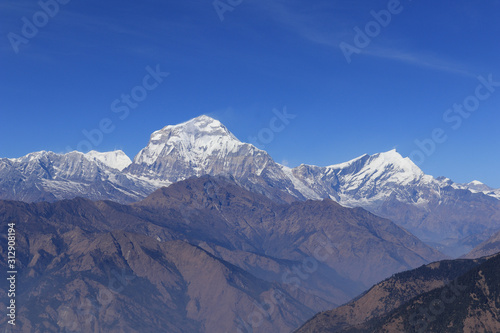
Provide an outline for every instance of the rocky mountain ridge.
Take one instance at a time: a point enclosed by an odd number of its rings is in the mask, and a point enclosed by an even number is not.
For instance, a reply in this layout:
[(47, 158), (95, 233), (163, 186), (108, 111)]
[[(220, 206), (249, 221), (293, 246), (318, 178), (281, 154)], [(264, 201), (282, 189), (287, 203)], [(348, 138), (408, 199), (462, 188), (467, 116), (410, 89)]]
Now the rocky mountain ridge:
[(446, 178), (435, 178), (425, 174), (408, 158), (404, 158), (394, 150), (372, 155), (364, 155), (344, 163), (324, 167), (305, 165), (291, 168), (278, 164), (265, 152), (250, 144), (241, 142), (220, 122), (208, 116), (201, 116), (178, 125), (170, 125), (153, 133), (147, 146), (130, 163), (122, 152), (99, 153), (93, 152), (85, 154), (74, 152), (62, 155), (49, 152), (34, 153), (18, 159), (0, 159), (0, 198), (27, 201), (52, 201), (79, 196), (95, 200), (113, 200), (123, 203), (133, 202), (144, 198), (156, 189), (194, 176), (209, 175), (231, 175), (239, 184), (252, 191), (263, 194), (281, 203), (300, 200), (329, 198), (347, 207), (363, 207), (380, 216), (391, 219), (424, 240), (453, 256), (458, 256), (466, 253), (500, 229), (500, 203), (497, 192), (481, 183), (457, 184)]

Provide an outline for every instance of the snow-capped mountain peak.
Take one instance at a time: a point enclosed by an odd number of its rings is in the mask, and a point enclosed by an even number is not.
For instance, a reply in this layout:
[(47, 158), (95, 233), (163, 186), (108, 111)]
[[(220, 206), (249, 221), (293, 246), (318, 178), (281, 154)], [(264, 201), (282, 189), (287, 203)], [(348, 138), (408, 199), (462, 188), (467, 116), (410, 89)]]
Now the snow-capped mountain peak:
[(367, 153), (363, 155), (348, 161), (328, 166), (327, 168), (330, 169), (343, 169), (348, 168), (354, 165), (359, 161), (367, 158), (370, 157)]
[(400, 174), (400, 175), (404, 174), (406, 178), (411, 178), (415, 179), (419, 178), (424, 175), (421, 169), (408, 158), (409, 157), (404, 158), (394, 149), (387, 152), (379, 153), (372, 156), (369, 161), (371, 169), (376, 169), (392, 169), (396, 173)]
[(139, 152), (139, 153), (134, 159), (134, 164), (142, 164), (151, 165), (155, 163), (160, 156), (166, 156), (176, 152), (180, 157), (187, 162), (196, 163), (202, 163), (208, 156), (217, 152), (224, 153), (234, 152), (243, 144), (220, 122), (208, 116), (204, 115), (180, 124), (167, 126), (153, 133), (150, 138), (148, 146)]
[(404, 158), (394, 149), (387, 152), (379, 153), (372, 155), (365, 154), (359, 157), (347, 162), (326, 167), (337, 173), (345, 183), (352, 184), (349, 187), (355, 188), (367, 182), (378, 182), (382, 181), (403, 184), (415, 181), (425, 176), (420, 168), (411, 161), (408, 157)]
[(178, 125), (167, 126), (153, 133), (147, 146), (138, 153), (128, 171), (135, 175), (149, 180), (165, 182), (176, 182), (194, 176), (227, 174), (236, 177), (246, 177), (251, 174), (259, 175), (269, 166), (274, 166), (274, 169), (279, 170), (278, 166), (267, 153), (250, 144), (241, 142), (220, 122), (208, 116), (204, 115)]
[(469, 185), (483, 185), (485, 184), (481, 182), (476, 180), (474, 180), (470, 182)]
[(99, 161), (108, 166), (112, 168), (117, 169), (121, 171), (127, 167), (133, 162), (131, 160), (123, 151), (119, 150), (108, 152), (98, 152), (93, 150), (85, 154), (86, 158), (91, 161)]
[(466, 188), (467, 188), (470, 190), (483, 192), (481, 191), (490, 191), (494, 189), (481, 182), (477, 180), (474, 180), (466, 184), (464, 184)]

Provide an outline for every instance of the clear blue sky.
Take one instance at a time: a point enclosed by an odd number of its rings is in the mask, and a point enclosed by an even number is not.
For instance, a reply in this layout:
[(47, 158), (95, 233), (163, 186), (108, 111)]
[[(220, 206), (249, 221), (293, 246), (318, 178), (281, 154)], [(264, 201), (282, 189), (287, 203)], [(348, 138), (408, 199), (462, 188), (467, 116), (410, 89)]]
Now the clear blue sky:
[[(436, 143), (435, 151), (419, 165), (425, 172), (435, 176), (445, 175), (460, 183), (476, 179), (500, 188), (499, 122), (500, 118), (500, 87), (480, 89), (481, 104), (473, 106), (479, 75), (500, 82), (500, 20), (500, 2), (403, 0), (398, 6), (394, 1), (244, 0), (222, 13), (217, 13), (212, 0), (69, 1), (58, 9), (48, 6), (53, 18), (40, 12), (40, 4), (34, 0), (3, 0), (0, 4), (1, 39), (0, 48), (0, 157), (18, 157), (37, 150), (64, 152), (68, 146), (75, 148), (85, 138), (81, 130), (94, 130), (102, 119), (109, 118), (115, 130), (105, 134), (95, 149), (101, 151), (123, 149), (131, 158), (147, 143), (150, 133), (169, 124), (175, 124), (205, 113), (221, 120), (242, 142), (269, 126), (274, 110), (286, 107), (288, 112), (297, 116), (264, 147), (276, 161), (295, 166), (301, 163), (327, 165), (345, 161), (366, 153), (370, 154), (395, 148), (405, 157), (418, 149), (414, 141), (431, 138), (433, 129), (441, 128), (448, 140)], [(157, 67), (169, 75), (125, 116), (112, 111), (111, 104), (118, 98), (115, 108), (125, 106), (119, 99), (134, 90), (139, 98), (147, 66)], [(359, 41), (349, 64), (339, 45), (343, 42), (355, 46), (355, 26), (363, 30), (368, 26), (371, 36), (368, 46)], [(449, 113), (447, 123), (443, 118), (448, 108), (467, 100), (475, 111), (466, 118)], [(391, 7), (391, 22), (376, 25), (370, 11), (379, 12)], [(23, 17), (40, 25), (36, 34), (27, 27)], [(155, 82), (150, 80), (146, 82), (151, 89)]]

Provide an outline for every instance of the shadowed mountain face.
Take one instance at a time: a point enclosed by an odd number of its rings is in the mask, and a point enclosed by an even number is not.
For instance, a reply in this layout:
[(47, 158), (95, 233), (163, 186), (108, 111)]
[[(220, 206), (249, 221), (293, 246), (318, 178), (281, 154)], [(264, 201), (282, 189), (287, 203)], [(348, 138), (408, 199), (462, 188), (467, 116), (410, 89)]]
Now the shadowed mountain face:
[(438, 262), (410, 271), (398, 274), (378, 284), (357, 299), (339, 308), (316, 315), (297, 331), (297, 333), (346, 332), (370, 333), (375, 332), (428, 332), (432, 333), (449, 332), (500, 332), (499, 308), (500, 284), (498, 278), (500, 271), (500, 254), (495, 256), (472, 260), (463, 259)]
[(498, 278), (500, 274), (500, 256), (497, 255), (459, 277), (456, 281), (422, 295), (402, 306), (385, 318), (366, 327), (365, 332), (383, 331), (385, 330), (413, 332), (441, 332), (445, 333), (460, 332), (468, 333), (485, 332), (500, 332), (500, 322), (499, 318), (500, 310), (499, 300), (500, 294), (500, 284)]
[[(418, 266), (443, 256), (391, 222), (375, 216), (362, 209), (347, 209), (330, 200), (297, 202), (290, 204), (278, 204), (267, 197), (244, 189), (231, 180), (204, 176), (177, 183), (157, 191), (141, 202), (126, 206), (107, 201), (93, 202), (84, 199), (32, 204), (9, 201), (0, 201), (0, 217), (2, 221), (16, 221), (19, 271), (18, 320), (22, 332), (92, 331), (99, 332), (226, 332), (239, 330), (245, 332), (289, 332), (317, 312), (340, 305), (371, 285), (395, 272)], [(0, 296), (5, 300), (5, 288)]]
[(416, 269), (397, 274), (377, 284), (357, 298), (338, 308), (317, 314), (296, 332), (303, 333), (342, 332), (347, 329), (360, 325), (370, 320), (383, 316), (419, 295), (445, 285), (486, 260), (482, 260), (460, 260), (436, 262)]
[(93, 200), (111, 200), (123, 203), (137, 202), (159, 188), (194, 176), (211, 175), (232, 176), (237, 183), (248, 190), (262, 194), (282, 204), (297, 201), (331, 199), (347, 207), (362, 207), (377, 215), (390, 219), (438, 249), (452, 256), (459, 256), (466, 253), (500, 229), (500, 192), (478, 182), (466, 184), (457, 184), (446, 178), (435, 178), (424, 174), (409, 158), (404, 158), (394, 150), (388, 152), (362, 156), (344, 163), (324, 167), (305, 165), (291, 168), (275, 163), (268, 153), (250, 144), (241, 142), (220, 122), (207, 116), (201, 116), (178, 125), (167, 126), (153, 133), (146, 147), (131, 162), (121, 151), (105, 153), (92, 152), (85, 154), (74, 152), (63, 154), (44, 152), (33, 153), (18, 159), (0, 159), (0, 198), (30, 202), (58, 200), (77, 197), (83, 197)]
[(260, 279), (228, 263), (213, 256), (200, 248), (181, 241), (171, 241), (161, 242), (153, 238), (138, 234), (119, 231), (99, 233), (90, 233), (77, 229), (51, 238), (47, 236), (38, 239), (30, 246), (29, 265), (23, 268), (22, 278), (19, 282), (21, 293), (16, 299), (20, 307), (18, 322), (22, 332), (206, 332), (234, 331), (239, 314), (252, 313), (259, 298), (280, 299), (287, 296), (287, 306), (270, 315), (274, 323), (261, 323), (262, 330), (288, 331), (288, 327), (300, 324), (301, 317), (313, 311), (296, 301), (279, 286)]
[[(252, 251), (263, 251), (268, 255), (294, 260), (301, 254), (314, 255), (314, 240), (328, 239), (332, 244), (334, 253), (327, 262), (334, 267), (341, 266), (342, 272), (349, 272), (348, 278), (357, 281), (361, 280), (368, 286), (387, 275), (388, 271), (401, 271), (405, 265), (415, 266), (428, 260), (439, 258), (440, 254), (421, 243), (418, 239), (389, 221), (377, 217), (361, 208), (347, 209), (331, 200), (296, 202), (284, 205), (277, 204), (265, 197), (245, 190), (236, 184), (217, 179), (202, 178), (186, 183), (180, 182), (158, 191), (140, 203), (131, 206), (145, 208), (163, 206), (162, 208), (181, 207), (193, 214), (210, 214), (202, 221), (223, 220), (223, 225), (217, 226), (211, 225), (204, 235), (212, 234), (216, 237), (226, 235), (234, 247), (243, 247)], [(240, 230), (238, 235), (227, 234), (224, 230)], [(236, 244), (235, 240), (245, 243)], [(371, 262), (365, 261), (369, 257)]]

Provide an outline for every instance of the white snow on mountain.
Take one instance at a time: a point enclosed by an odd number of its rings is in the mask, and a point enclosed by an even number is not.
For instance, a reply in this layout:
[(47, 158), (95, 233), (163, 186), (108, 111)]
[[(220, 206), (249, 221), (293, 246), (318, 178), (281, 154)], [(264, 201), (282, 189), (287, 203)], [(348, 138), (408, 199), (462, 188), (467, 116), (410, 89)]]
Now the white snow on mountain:
[[(434, 178), (426, 174), (407, 157), (402, 157), (395, 149), (385, 152), (372, 155), (364, 155), (346, 162), (324, 167), (309, 165), (302, 165), (292, 168), (278, 164), (265, 152), (250, 144), (239, 141), (221, 122), (206, 115), (198, 117), (177, 125), (170, 125), (152, 133), (148, 145), (137, 154), (132, 162), (123, 151), (103, 152), (91, 151), (85, 154), (77, 152), (61, 155), (43, 151), (32, 153), (18, 159), (4, 159), (0, 167), (6, 170), (10, 168), (21, 170), (23, 174), (31, 170), (31, 179), (35, 173), (46, 180), (47, 185), (52, 181), (76, 178), (86, 182), (91, 182), (99, 175), (95, 173), (102, 169), (100, 177), (106, 174), (105, 181), (111, 184), (121, 177), (118, 183), (128, 180), (135, 184), (133, 195), (145, 192), (135, 189), (136, 184), (142, 184), (150, 189), (161, 187), (192, 176), (211, 175), (231, 175), (247, 185), (270, 186), (275, 189), (284, 191), (300, 199), (313, 199), (330, 198), (348, 207), (361, 206), (374, 209), (378, 207), (389, 197), (414, 205), (426, 205), (430, 196), (439, 197), (442, 189), (448, 186), (458, 189), (465, 189), (475, 193), (480, 192), (500, 200), (500, 190), (493, 190), (477, 180), (467, 184), (457, 184), (446, 178)], [(82, 157), (91, 163), (85, 166), (79, 166)], [(113, 173), (107, 169), (118, 170)], [(120, 191), (125, 188), (120, 184)]]
[(415, 187), (425, 186), (426, 190), (439, 188), (442, 184), (431, 176), (425, 174), (408, 158), (403, 158), (395, 149), (387, 152), (375, 154), (371, 156), (366, 154), (344, 163), (323, 167), (308, 165), (301, 165), (293, 169), (281, 166), (286, 175), (291, 181), (295, 190), (301, 193), (305, 198), (314, 200), (328, 197), (347, 207), (359, 206), (372, 208), (376, 208), (390, 196), (394, 196), (399, 200), (413, 204), (423, 205), (427, 203), (421, 190), (415, 191)]
[[(152, 133), (148, 145), (139, 152), (132, 161), (122, 151), (56, 154), (51, 152), (37, 152), (15, 159), (0, 159), (0, 198), (27, 201), (52, 201), (79, 196), (95, 200), (107, 199), (122, 202), (131, 202), (140, 200), (158, 188), (193, 176), (218, 175), (230, 176), (243, 187), (282, 202), (300, 200), (329, 198), (347, 207), (362, 207), (380, 216), (390, 218), (420, 237), (425, 236), (433, 241), (442, 237), (464, 237), (500, 226), (500, 219), (496, 221), (497, 201), (490, 198), (500, 199), (500, 190), (491, 189), (477, 180), (466, 184), (458, 184), (447, 178), (435, 178), (426, 174), (407, 157), (403, 157), (395, 150), (369, 155), (365, 154), (347, 162), (323, 167), (303, 164), (294, 168), (278, 164), (265, 152), (248, 143), (241, 142), (219, 121), (207, 116), (201, 116), (177, 125), (170, 125)], [(480, 225), (476, 216), (482, 216)], [(489, 197), (478, 196), (479, 192)]]
[[(442, 187), (454, 184), (451, 180), (436, 179), (426, 174), (407, 157), (402, 157), (395, 149), (385, 152), (372, 155), (366, 154), (347, 162), (325, 167), (306, 165), (291, 168), (275, 163), (268, 154), (252, 145), (239, 141), (221, 122), (205, 115), (203, 115), (180, 124), (167, 126), (153, 133), (147, 146), (138, 153), (128, 171), (146, 181), (154, 182), (158, 185), (181, 180), (193, 176), (224, 174), (230, 174), (239, 179), (249, 180), (253, 176), (262, 176), (266, 178), (269, 185), (302, 199), (319, 199), (328, 197), (346, 206), (376, 207), (390, 196), (395, 196), (398, 200), (412, 204), (425, 206), (428, 201), (427, 196), (431, 193), (438, 198)], [(482, 192), (498, 198), (494, 192)], [(470, 191), (475, 190), (469, 186)]]
[[(293, 195), (295, 190), (302, 194), (305, 198), (313, 200), (320, 200), (322, 199), (321, 195), (314, 191), (314, 190), (310, 185), (313, 178), (308, 179), (306, 178), (301, 179), (294, 174), (294, 169), (290, 168), (286, 166), (281, 166), (282, 170), (287, 178), (292, 182), (294, 188), (287, 188), (287, 192)], [(330, 195), (327, 196), (330, 197)]]
[[(408, 158), (403, 158), (395, 149), (384, 153), (379, 153), (372, 156), (364, 155), (349, 162), (338, 165), (333, 165), (327, 168), (338, 172), (340, 180), (349, 185), (343, 189), (346, 191), (353, 190), (369, 183), (375, 184), (384, 182), (389, 183), (396, 183), (402, 185), (407, 185), (413, 182), (422, 180), (429, 182), (433, 178), (429, 176), (426, 177), (422, 171)], [(365, 162), (358, 163), (363, 160)]]
[(496, 190), (482, 192), (482, 193), (495, 198), (500, 200), (500, 189), (494, 189)]
[(120, 171), (130, 161), (123, 152), (98, 153), (94, 152), (87, 154), (75, 151), (64, 154), (58, 154), (51, 152), (41, 151), (32, 153), (22, 157), (13, 159), (0, 159), (0, 193), (2, 193), (2, 199), (18, 200), (31, 202), (43, 200), (50, 201), (73, 198), (77, 196), (95, 200), (107, 199), (122, 202), (128, 202), (140, 200), (157, 188), (152, 185), (143, 181), (132, 175), (128, 175)]
[(265, 168), (272, 162), (276, 170), (278, 167), (266, 152), (259, 149), (250, 144), (241, 142), (219, 121), (207, 116), (201, 116), (178, 125), (167, 126), (153, 133), (147, 146), (138, 153), (131, 166), (127, 171), (139, 177), (143, 176), (155, 182), (162, 181), (176, 182), (193, 176), (226, 174), (240, 178), (249, 173), (259, 176)]
[(123, 151), (119, 150), (108, 152), (98, 152), (93, 150), (85, 154), (86, 158), (92, 161), (96, 161), (97, 160), (112, 168), (114, 168), (121, 171), (127, 167), (133, 162), (131, 160)]
[(18, 158), (5, 158), (2, 160), (8, 160), (14, 163), (23, 162), (27, 162), (31, 161), (36, 160), (47, 154), (49, 152), (41, 150), (43, 151), (33, 152), (28, 154), (20, 157)]

